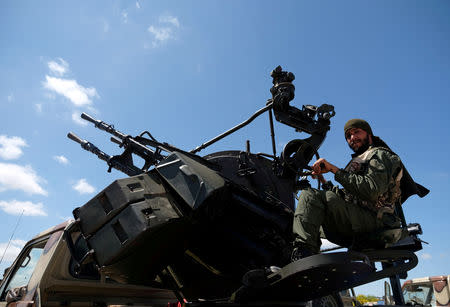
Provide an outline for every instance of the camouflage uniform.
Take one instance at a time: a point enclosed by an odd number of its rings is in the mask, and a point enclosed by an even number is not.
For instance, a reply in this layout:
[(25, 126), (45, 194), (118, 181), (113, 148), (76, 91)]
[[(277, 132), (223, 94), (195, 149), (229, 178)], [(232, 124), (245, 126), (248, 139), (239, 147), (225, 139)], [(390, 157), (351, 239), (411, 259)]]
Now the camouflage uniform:
[(351, 244), (355, 236), (373, 232), (384, 227), (398, 227), (400, 223), (398, 218), (392, 214), (395, 204), (400, 201), (400, 179), (402, 175), (402, 164), (399, 157), (386, 148), (370, 146), (365, 152), (359, 155), (355, 155), (345, 169), (338, 170), (335, 175), (335, 180), (342, 185), (344, 189), (340, 189), (336, 186), (326, 191), (309, 188), (301, 192), (295, 214), (293, 228), (296, 244), (302, 244), (315, 253), (319, 251), (321, 243), (319, 234), (321, 225), (326, 235), (327, 239), (340, 245)]

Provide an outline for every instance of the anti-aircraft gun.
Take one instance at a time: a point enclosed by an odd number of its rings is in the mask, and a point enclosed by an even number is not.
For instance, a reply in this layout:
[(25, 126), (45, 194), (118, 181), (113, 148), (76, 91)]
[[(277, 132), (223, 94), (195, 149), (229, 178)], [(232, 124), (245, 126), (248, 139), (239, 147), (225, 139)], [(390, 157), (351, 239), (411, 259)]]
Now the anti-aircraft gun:
[[(283, 71), (279, 65), (271, 74), (273, 79), (272, 96), (263, 107), (247, 120), (190, 151), (186, 151), (157, 140), (147, 131), (133, 137), (116, 130), (113, 126), (83, 113), (81, 117), (114, 136), (110, 139), (124, 148), (123, 154), (109, 156), (91, 143), (69, 132), (68, 137), (81, 144), (82, 148), (95, 154), (112, 168), (122, 171), (131, 177), (115, 181), (84, 205), (73, 211), (76, 222), (72, 228), (66, 230), (66, 240), (72, 255), (74, 273), (89, 278), (109, 278), (118, 282), (140, 284), (173, 289), (181, 300), (193, 304), (238, 304), (262, 302), (267, 305), (288, 305), (321, 297), (339, 291), (387, 277), (397, 282), (399, 277), (418, 264), (414, 252), (421, 249), (421, 242), (417, 235), (421, 233), (419, 224), (415, 232), (409, 231), (405, 221), (401, 229), (387, 230), (382, 235), (382, 244), (368, 244), (342, 252), (320, 254), (291, 262), (292, 223), (294, 208), (294, 195), (310, 184), (306, 176), (311, 174), (308, 164), (318, 151), (330, 128), (330, 119), (335, 115), (334, 106), (325, 104), (320, 106), (304, 105), (302, 110), (290, 105), (294, 97), (294, 74)], [(249, 143), (246, 150), (216, 152), (202, 157), (198, 153), (203, 149), (247, 125), (264, 112), (268, 112), (273, 153), (251, 153)], [(301, 132), (309, 134), (308, 138), (290, 141), (278, 157), (276, 153), (273, 115), (276, 120)], [(133, 163), (133, 154), (145, 160), (141, 168)], [(82, 235), (74, 242), (71, 235), (79, 231)], [(382, 270), (377, 270), (373, 262), (382, 262)]]

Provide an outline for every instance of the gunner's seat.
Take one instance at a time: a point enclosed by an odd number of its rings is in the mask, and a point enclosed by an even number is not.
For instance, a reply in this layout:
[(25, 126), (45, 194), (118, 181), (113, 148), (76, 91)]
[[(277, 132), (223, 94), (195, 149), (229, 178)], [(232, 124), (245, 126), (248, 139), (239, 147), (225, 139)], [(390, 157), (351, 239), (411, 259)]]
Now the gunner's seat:
[(420, 224), (416, 223), (407, 224), (401, 205), (397, 203), (394, 214), (400, 219), (400, 225), (397, 227), (387, 227), (371, 233), (355, 236), (352, 243), (349, 247), (349, 250), (361, 251), (376, 250), (381, 249), (408, 250), (414, 252), (418, 251), (422, 249), (422, 241), (417, 237), (423, 233)]

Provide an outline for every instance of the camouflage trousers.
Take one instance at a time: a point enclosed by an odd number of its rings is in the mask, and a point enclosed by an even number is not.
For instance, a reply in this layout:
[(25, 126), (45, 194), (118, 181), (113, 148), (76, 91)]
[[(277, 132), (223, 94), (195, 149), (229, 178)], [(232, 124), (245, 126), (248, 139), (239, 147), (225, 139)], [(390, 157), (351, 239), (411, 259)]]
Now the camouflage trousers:
[(321, 244), (320, 235), (322, 226), (325, 237), (332, 242), (342, 246), (347, 246), (351, 245), (356, 236), (367, 234), (386, 228), (392, 228), (398, 226), (398, 219), (391, 215), (383, 215), (383, 219), (378, 219), (375, 212), (369, 210), (356, 204), (347, 202), (333, 191), (325, 191), (309, 188), (301, 192), (297, 207), (295, 212), (293, 224), (294, 242), (303, 244), (313, 252), (319, 252)]

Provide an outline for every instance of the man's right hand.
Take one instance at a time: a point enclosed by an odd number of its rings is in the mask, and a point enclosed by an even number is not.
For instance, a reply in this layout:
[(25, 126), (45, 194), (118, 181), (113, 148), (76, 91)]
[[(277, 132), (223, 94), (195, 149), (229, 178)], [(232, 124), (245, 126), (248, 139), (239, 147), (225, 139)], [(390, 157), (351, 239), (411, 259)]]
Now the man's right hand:
[(322, 174), (314, 175), (312, 173), (311, 177), (314, 179), (318, 179), (320, 182), (320, 183), (324, 184), (326, 181)]
[(312, 166), (312, 171), (313, 169), (312, 175), (319, 175), (321, 174), (330, 172), (335, 173), (338, 171), (338, 168), (334, 165), (330, 163), (325, 159), (323, 158), (319, 158)]

